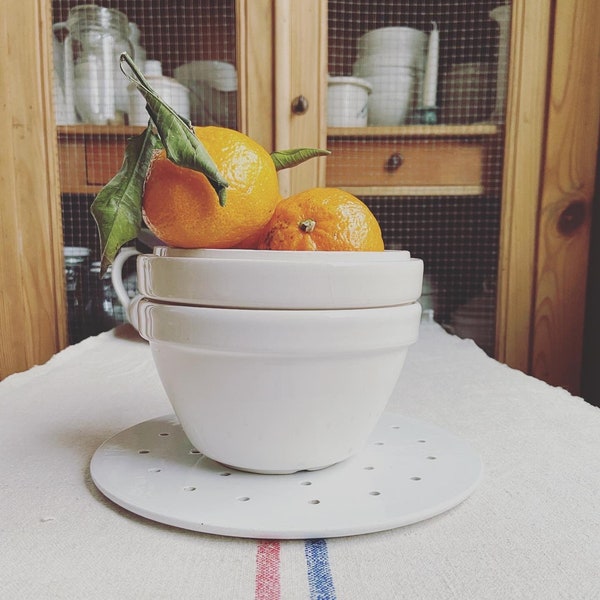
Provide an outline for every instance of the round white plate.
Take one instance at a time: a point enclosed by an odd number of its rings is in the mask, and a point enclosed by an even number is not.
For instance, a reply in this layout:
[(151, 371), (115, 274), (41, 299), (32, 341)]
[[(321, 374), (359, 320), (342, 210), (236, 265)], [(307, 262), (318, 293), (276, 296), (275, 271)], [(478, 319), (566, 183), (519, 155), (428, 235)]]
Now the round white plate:
[(90, 467), (92, 479), (103, 494), (125, 509), (158, 522), (201, 532), (238, 537), (281, 539), (301, 539), (346, 536), (386, 530), (417, 522), (449, 510), (467, 498), (477, 486), (482, 474), (482, 465), (479, 457), (467, 443), (446, 431), (426, 422), (386, 412), (380, 421), (366, 447), (356, 455), (336, 465), (317, 471), (305, 471), (287, 475), (263, 475), (236, 471), (204, 457), (194, 449), (183, 432), (175, 416), (169, 415), (135, 425), (103, 443), (94, 454)]

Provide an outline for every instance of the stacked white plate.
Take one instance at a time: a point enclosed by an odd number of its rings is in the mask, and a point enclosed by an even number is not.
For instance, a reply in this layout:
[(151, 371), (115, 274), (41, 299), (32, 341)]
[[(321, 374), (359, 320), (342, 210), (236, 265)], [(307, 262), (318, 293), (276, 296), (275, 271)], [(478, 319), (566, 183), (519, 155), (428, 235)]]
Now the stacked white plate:
[(373, 89), (369, 97), (368, 110), (368, 124), (375, 126), (392, 126), (404, 124), (410, 116), (411, 111), (418, 101), (424, 69), (427, 36), (424, 32), (408, 27), (388, 27), (370, 31), (359, 38), (357, 46), (357, 59), (353, 66), (353, 76), (365, 79), (372, 85)]
[(191, 117), (194, 125), (205, 126), (212, 125), (235, 128), (237, 116), (237, 91), (238, 83), (237, 72), (233, 64), (221, 61), (205, 60), (203, 61), (194, 61), (181, 65), (174, 70), (174, 78), (190, 90)]

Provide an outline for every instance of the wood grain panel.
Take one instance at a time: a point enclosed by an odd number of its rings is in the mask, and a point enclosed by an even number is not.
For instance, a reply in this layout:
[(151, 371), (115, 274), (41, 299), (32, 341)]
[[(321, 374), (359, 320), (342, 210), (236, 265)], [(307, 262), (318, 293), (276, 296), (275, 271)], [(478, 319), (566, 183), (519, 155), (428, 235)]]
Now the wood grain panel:
[(272, 0), (236, 0), (237, 55), (238, 73), (238, 128), (271, 152), (275, 149), (273, 115), (274, 111), (273, 106), (273, 11)]
[(553, 384), (561, 386), (576, 394), (580, 389), (586, 283), (591, 215), (591, 207), (595, 181), (600, 107), (600, 41), (596, 28), (600, 22), (600, 3), (594, 0), (557, 0), (556, 5), (555, 26), (545, 160), (543, 164), (543, 187), (537, 252), (538, 256), (532, 353), (532, 374)]
[(529, 373), (535, 272), (536, 236), (541, 185), (540, 176), (544, 144), (544, 133), (547, 93), (547, 57), (550, 43), (551, 7), (547, 2), (527, 2), (523, 0), (512, 4), (511, 38), (502, 196), (501, 237), (500, 235), (496, 341), (495, 357), (513, 367)]
[[(275, 91), (275, 140), (276, 150), (303, 147), (326, 148), (326, 109), (327, 31), (327, 0), (304, 0), (300, 2), (292, 0), (274, 0), (275, 30), (275, 79), (277, 83)], [(325, 158), (311, 160), (299, 166), (280, 172), (280, 188), (283, 197), (325, 183)], [(294, 114), (291, 109), (292, 101), (301, 95), (308, 99), (308, 110), (303, 114)]]
[(58, 185), (57, 152), (54, 128), (52, 102), (50, 35), (51, 30), (50, 7), (45, 0), (24, 3), (19, 0), (6, 0), (0, 25), (0, 56), (3, 66), (0, 72), (0, 134), (6, 147), (5, 158), (0, 164), (0, 179), (2, 183), (0, 233), (0, 254), (2, 261), (0, 271), (0, 378), (46, 361), (58, 350), (66, 345), (66, 324), (62, 258), (62, 242)]

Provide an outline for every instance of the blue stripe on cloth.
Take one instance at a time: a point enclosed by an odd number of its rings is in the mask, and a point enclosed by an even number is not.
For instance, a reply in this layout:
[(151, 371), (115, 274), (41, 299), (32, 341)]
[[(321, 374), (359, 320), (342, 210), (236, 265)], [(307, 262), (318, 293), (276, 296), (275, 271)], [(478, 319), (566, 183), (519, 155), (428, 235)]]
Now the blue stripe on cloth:
[(307, 571), (310, 596), (310, 600), (336, 600), (336, 593), (330, 568), (327, 545), (325, 539), (312, 539), (305, 541), (305, 553), (307, 565)]

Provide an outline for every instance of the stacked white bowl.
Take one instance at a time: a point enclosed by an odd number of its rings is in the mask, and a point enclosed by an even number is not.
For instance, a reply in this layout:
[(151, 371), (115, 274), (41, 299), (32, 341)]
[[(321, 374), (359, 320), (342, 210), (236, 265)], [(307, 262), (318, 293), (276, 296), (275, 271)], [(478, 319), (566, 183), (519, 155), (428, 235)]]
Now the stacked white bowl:
[(368, 110), (368, 124), (374, 126), (394, 126), (404, 124), (410, 116), (411, 112), (416, 106), (420, 94), (425, 62), (427, 37), (426, 33), (416, 29), (407, 27), (387, 27), (369, 31), (359, 38), (357, 46), (357, 58), (353, 66), (353, 75), (367, 80), (372, 86), (372, 92), (369, 97)]
[(265, 473), (287, 473), (325, 467), (343, 460), (361, 450), (379, 420), (398, 381), (409, 346), (417, 340), (421, 311), (418, 301), (421, 292), (423, 263), (405, 251), (365, 252), (303, 252), (240, 250), (182, 250), (160, 247), (151, 255), (137, 256), (139, 296), (130, 301), (120, 281), (122, 264), (133, 251), (122, 252), (112, 266), (113, 285), (123, 303), (128, 305), (129, 319), (148, 342), (164, 389), (189, 440), (203, 455), (237, 469)]

